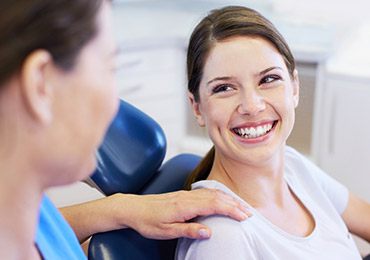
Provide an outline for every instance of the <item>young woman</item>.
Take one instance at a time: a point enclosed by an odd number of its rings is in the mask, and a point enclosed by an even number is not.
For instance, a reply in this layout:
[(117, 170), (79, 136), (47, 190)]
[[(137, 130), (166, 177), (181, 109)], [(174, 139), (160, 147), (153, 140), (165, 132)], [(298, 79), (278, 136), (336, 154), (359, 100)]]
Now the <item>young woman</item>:
[(226, 7), (213, 11), (198, 24), (190, 39), (187, 61), (189, 98), (199, 126), (206, 127), (214, 146), (189, 179), (193, 189), (204, 188), (213, 188), (221, 190), (248, 204), (254, 216), (242, 222), (238, 222), (223, 216), (199, 217), (196, 222), (208, 225), (212, 228), (213, 234), (209, 240), (195, 241), (184, 239), (178, 244), (177, 259), (361, 259), (349, 231), (370, 241), (370, 225), (365, 223), (363, 219), (370, 219), (370, 205), (349, 193), (345, 187), (324, 173), (291, 147), (286, 147), (286, 141), (294, 125), (295, 109), (299, 100), (299, 82), (294, 59), (292, 54), (283, 38), (271, 23), (256, 11), (243, 7)]
[[(43, 193), (50, 186), (67, 184), (87, 177), (96, 167), (95, 153), (117, 108), (118, 102), (114, 78), (114, 55), (116, 48), (111, 31), (110, 18), (110, 1), (104, 0), (33, 0), (1, 0), (0, 5), (0, 210), (0, 259), (76, 259), (85, 258), (74, 233)], [(209, 237), (210, 230), (203, 225), (183, 222), (195, 216), (216, 213), (226, 214), (240, 220), (245, 219), (245, 209), (241, 204), (223, 193), (204, 189), (198, 192), (182, 192), (152, 196), (139, 196), (119, 194), (100, 200), (65, 209), (64, 213), (72, 225), (78, 238), (82, 240), (96, 232), (128, 227), (134, 228), (148, 237), (165, 238), (184, 236), (196, 238)], [(165, 208), (161, 213), (152, 209)]]

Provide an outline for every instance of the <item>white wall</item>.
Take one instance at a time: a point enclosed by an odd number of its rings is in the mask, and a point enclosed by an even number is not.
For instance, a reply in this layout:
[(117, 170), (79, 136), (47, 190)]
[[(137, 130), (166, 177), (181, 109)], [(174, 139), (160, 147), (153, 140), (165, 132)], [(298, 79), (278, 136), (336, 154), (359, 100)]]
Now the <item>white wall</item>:
[(368, 13), (370, 9), (370, 0), (341, 0), (343, 1), (335, 0), (208, 0), (208, 2), (220, 2), (223, 4), (239, 4), (239, 3), (247, 5), (272, 5), (274, 11), (281, 14), (281, 18), (288, 17), (288, 19), (297, 22), (319, 24), (324, 26), (327, 25), (333, 25), (338, 29), (337, 32), (338, 39), (345, 37), (349, 30), (361, 23), (366, 21), (370, 22), (370, 17)]
[(289, 17), (294, 17), (298, 20), (303, 20), (307, 22), (318, 23), (333, 23), (345, 30), (341, 32), (346, 34), (345, 28), (351, 27), (367, 20), (370, 20), (368, 12), (370, 9), (370, 1), (366, 0), (346, 0), (342, 1), (334, 0), (273, 0), (274, 10), (282, 14), (289, 14)]

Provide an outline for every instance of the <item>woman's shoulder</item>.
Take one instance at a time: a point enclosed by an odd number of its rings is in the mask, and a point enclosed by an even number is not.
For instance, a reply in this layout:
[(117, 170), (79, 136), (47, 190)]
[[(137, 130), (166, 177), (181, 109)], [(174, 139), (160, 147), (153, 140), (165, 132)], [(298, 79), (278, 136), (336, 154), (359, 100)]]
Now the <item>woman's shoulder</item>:
[[(196, 218), (195, 221), (211, 228), (213, 235), (214, 239), (219, 238), (224, 239), (227, 235), (234, 236), (238, 234), (242, 235), (245, 232), (242, 232), (251, 228), (250, 226), (252, 223), (247, 219), (243, 221), (238, 221), (226, 216), (220, 215), (212, 215), (208, 216), (200, 217)], [(246, 203), (240, 197), (223, 184), (217, 181), (213, 180), (204, 180), (194, 183), (192, 186), (193, 189), (202, 188), (207, 188), (220, 190), (240, 201), (243, 203)]]
[[(211, 238), (203, 240), (180, 239), (177, 249), (176, 259), (193, 259), (191, 260), (202, 259), (254, 259), (255, 249), (253, 236), (254, 232), (254, 225), (251, 221), (253, 217), (240, 222), (229, 217), (220, 215), (211, 215), (213, 216), (200, 217), (196, 218), (195, 221), (210, 228), (211, 230)], [(197, 182), (192, 185), (193, 189), (200, 188), (209, 188), (218, 189), (235, 197), (241, 199), (224, 185), (216, 181), (208, 180), (204, 181)]]
[(311, 178), (318, 174), (321, 174), (322, 170), (317, 167), (313, 162), (313, 161), (308, 158), (293, 148), (289, 146), (285, 146), (285, 171), (287, 175), (295, 175), (301, 178)]
[(180, 239), (177, 250), (177, 259), (234, 259), (255, 259), (250, 257), (256, 254), (253, 240), (253, 229), (248, 219), (240, 222), (225, 216), (215, 215), (214, 216), (202, 217), (196, 219), (197, 222), (205, 225), (211, 229), (211, 237), (208, 239), (202, 240)]
[(211, 215), (213, 216), (199, 217), (195, 219), (196, 222), (207, 226), (211, 228), (212, 232), (212, 237), (216, 239), (217, 238), (224, 239), (226, 235), (226, 237), (231, 236), (235, 237), (236, 235), (240, 237), (247, 235), (248, 237), (248, 232), (244, 232), (253, 230), (251, 226), (252, 224), (249, 218), (243, 221), (238, 221), (226, 216), (220, 215)]

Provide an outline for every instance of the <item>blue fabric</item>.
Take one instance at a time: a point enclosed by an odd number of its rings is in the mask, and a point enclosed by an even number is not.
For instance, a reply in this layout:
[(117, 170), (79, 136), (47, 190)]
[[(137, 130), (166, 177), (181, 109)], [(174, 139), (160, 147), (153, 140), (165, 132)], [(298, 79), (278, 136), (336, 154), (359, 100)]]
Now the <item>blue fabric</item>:
[(46, 196), (44, 196), (41, 203), (40, 208), (39, 222), (36, 234), (35, 242), (43, 258), (47, 260), (52, 259), (86, 259), (81, 247), (74, 233), (60, 213)]

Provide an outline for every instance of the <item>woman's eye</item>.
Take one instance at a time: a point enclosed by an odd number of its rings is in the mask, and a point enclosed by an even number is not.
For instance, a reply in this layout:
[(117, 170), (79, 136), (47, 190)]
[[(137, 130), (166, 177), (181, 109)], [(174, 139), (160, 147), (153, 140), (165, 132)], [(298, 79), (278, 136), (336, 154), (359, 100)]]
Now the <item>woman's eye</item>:
[(278, 75), (268, 75), (264, 77), (263, 77), (260, 82), (260, 84), (270, 83), (275, 81), (277, 80), (281, 80), (281, 77)]
[(231, 86), (226, 84), (221, 84), (223, 85), (219, 85), (213, 88), (212, 92), (215, 93), (224, 92), (232, 90), (232, 87)]

